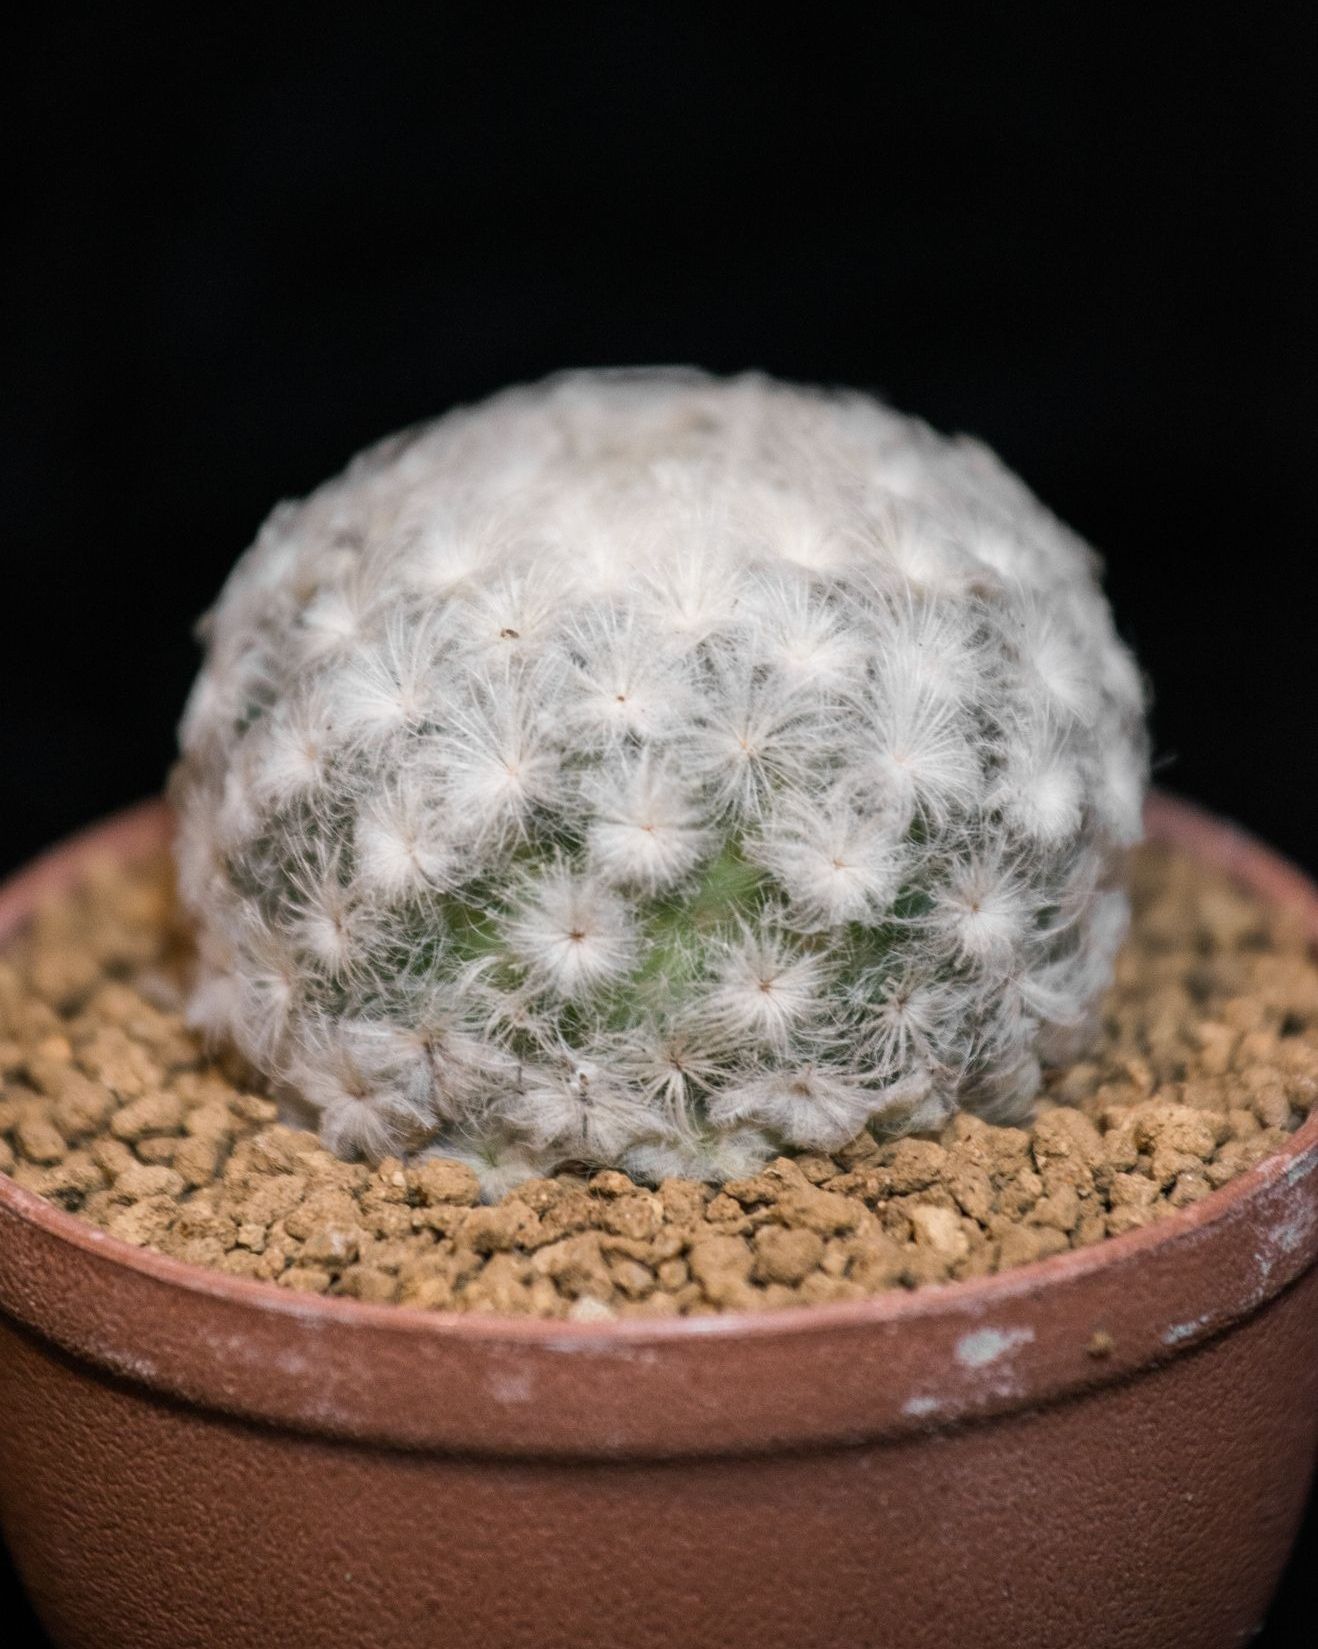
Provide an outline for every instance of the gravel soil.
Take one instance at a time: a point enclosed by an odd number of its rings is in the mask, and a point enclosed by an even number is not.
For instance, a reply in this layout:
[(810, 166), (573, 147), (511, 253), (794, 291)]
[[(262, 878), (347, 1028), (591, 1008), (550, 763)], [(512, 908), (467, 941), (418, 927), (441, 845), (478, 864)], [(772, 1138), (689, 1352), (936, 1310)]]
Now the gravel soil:
[(1318, 971), (1303, 935), (1287, 918), (1170, 850), (1147, 846), (1133, 856), (1134, 921), (1091, 1059), (1050, 1073), (1029, 1126), (999, 1127), (960, 1115), (937, 1134), (884, 1142), (865, 1134), (837, 1153), (780, 1158), (750, 1178), (717, 1186), (675, 1179), (647, 1187), (618, 1172), (566, 1172), (530, 1181), (483, 1207), (472, 1170), (454, 1161), (342, 1163), (307, 1133), (279, 1123), (275, 1104), (233, 1060), (210, 1056), (186, 1027), (182, 1009), (190, 951), (163, 854), (132, 870), (100, 864), (76, 892), (43, 906), (27, 934), (0, 959), (0, 1172), (119, 1238), (200, 1265), (298, 1290), (427, 1308), (575, 1318), (647, 1317), (805, 1305), (983, 1275), (1131, 1231), (1208, 1196), (1282, 1144), (1318, 1100)]

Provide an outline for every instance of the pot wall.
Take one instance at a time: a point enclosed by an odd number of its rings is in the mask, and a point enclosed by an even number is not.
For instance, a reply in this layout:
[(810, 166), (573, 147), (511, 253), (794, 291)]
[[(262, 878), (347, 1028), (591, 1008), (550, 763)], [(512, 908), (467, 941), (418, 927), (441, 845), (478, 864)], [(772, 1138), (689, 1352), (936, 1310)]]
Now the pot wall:
[(1311, 1273), (1246, 1325), (1139, 1377), (1051, 1406), (956, 1430), (819, 1450), (653, 1462), (494, 1460), (332, 1442), (199, 1413), (91, 1371), (9, 1324), (0, 1331), (6, 1530), (39, 1612), (58, 1643), (94, 1649), (248, 1649), (266, 1643), (293, 1649), (426, 1649), (462, 1643), (584, 1649), (594, 1646), (901, 1645), (903, 1649), (1176, 1646), (1239, 1643), (1263, 1616), (1303, 1505), (1318, 1413), (1318, 1274)]
[[(282, 1646), (613, 1645), (860, 1645), (1189, 1649), (1241, 1641), (1261, 1618), (1299, 1521), (1318, 1439), (1318, 1118), (1277, 1158), (1165, 1224), (990, 1280), (805, 1312), (621, 1326), (507, 1323), (288, 1296), (129, 1249), (0, 1182), (0, 1520), (38, 1609), (58, 1643), (90, 1649)], [(1318, 899), (1293, 871), (1190, 811), (1164, 802), (1151, 823), (1318, 916)], [(121, 826), (125, 852), (160, 839), (158, 813)], [(1101, 1361), (1086, 1350), (1096, 1327), (1116, 1341)]]

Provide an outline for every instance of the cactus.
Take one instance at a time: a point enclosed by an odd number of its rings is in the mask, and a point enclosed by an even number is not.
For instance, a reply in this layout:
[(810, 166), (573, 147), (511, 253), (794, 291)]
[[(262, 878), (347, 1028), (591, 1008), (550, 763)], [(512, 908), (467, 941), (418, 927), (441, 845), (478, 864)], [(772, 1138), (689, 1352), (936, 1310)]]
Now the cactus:
[(1099, 591), (1097, 558), (977, 442), (947, 439), (861, 395), (668, 371), (576, 373), (508, 392), (374, 447), (303, 502), (276, 508), (203, 625), (207, 656), (184, 715), (177, 771), (180, 885), (200, 935), (194, 1022), (235, 1045), (339, 1154), (440, 1153), (474, 1161), (491, 1189), (568, 1161), (621, 1166), (640, 1177), (739, 1174), (784, 1148), (834, 1149), (867, 1127), (897, 1132), (938, 1126), (958, 1105), (1004, 1121), (1028, 1108), (1045, 1062), (1075, 1057), (1087, 1037), (1126, 922), (1120, 850), (1138, 836), (1146, 763), (1141, 682)]

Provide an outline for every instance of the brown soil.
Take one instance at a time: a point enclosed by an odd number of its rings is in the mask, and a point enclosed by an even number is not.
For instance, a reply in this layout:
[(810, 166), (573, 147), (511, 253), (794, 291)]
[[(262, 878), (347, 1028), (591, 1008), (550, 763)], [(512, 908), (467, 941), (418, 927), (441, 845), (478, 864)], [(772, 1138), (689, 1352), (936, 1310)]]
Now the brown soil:
[(1291, 922), (1175, 853), (1147, 847), (1135, 855), (1135, 924), (1108, 1001), (1103, 1041), (1091, 1060), (1051, 1074), (1030, 1127), (997, 1127), (960, 1115), (939, 1134), (880, 1143), (865, 1135), (835, 1154), (781, 1158), (753, 1177), (718, 1187), (672, 1179), (651, 1190), (618, 1172), (562, 1173), (519, 1186), (495, 1206), (480, 1206), (473, 1173), (455, 1162), (343, 1164), (309, 1135), (277, 1124), (275, 1105), (233, 1064), (207, 1057), (180, 1017), (181, 985), (189, 954), (163, 856), (132, 873), (101, 865), (75, 895), (50, 903), (0, 965), (0, 1171), (121, 1238), (193, 1263), (306, 1291), (424, 1307), (565, 1317), (657, 1316), (814, 1303), (983, 1275), (1136, 1229), (1203, 1198), (1280, 1146), (1318, 1099), (1318, 968)]

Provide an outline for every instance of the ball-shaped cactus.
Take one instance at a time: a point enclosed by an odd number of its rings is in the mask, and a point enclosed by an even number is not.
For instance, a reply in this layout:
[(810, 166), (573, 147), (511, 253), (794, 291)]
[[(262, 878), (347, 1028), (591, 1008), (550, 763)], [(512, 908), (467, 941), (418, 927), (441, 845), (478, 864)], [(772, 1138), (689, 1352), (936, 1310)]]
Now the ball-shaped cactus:
[(1138, 835), (1146, 766), (1141, 683), (1099, 589), (1096, 558), (976, 441), (947, 439), (861, 395), (667, 371), (577, 373), (506, 393), (376, 446), (304, 501), (275, 509), (205, 622), (206, 659), (185, 714), (177, 773), (181, 886), (200, 933), (194, 1019), (235, 1045), (341, 1154), (437, 1151), (477, 1161), (493, 1186), (567, 1162), (620, 1165), (640, 1176), (738, 1173), (782, 1148), (836, 1148), (869, 1124), (893, 1131), (934, 1127), (958, 1105), (1004, 1120), (1029, 1105), (1043, 1062), (1073, 1056), (1088, 1033), (1125, 923), (1119, 851)]

